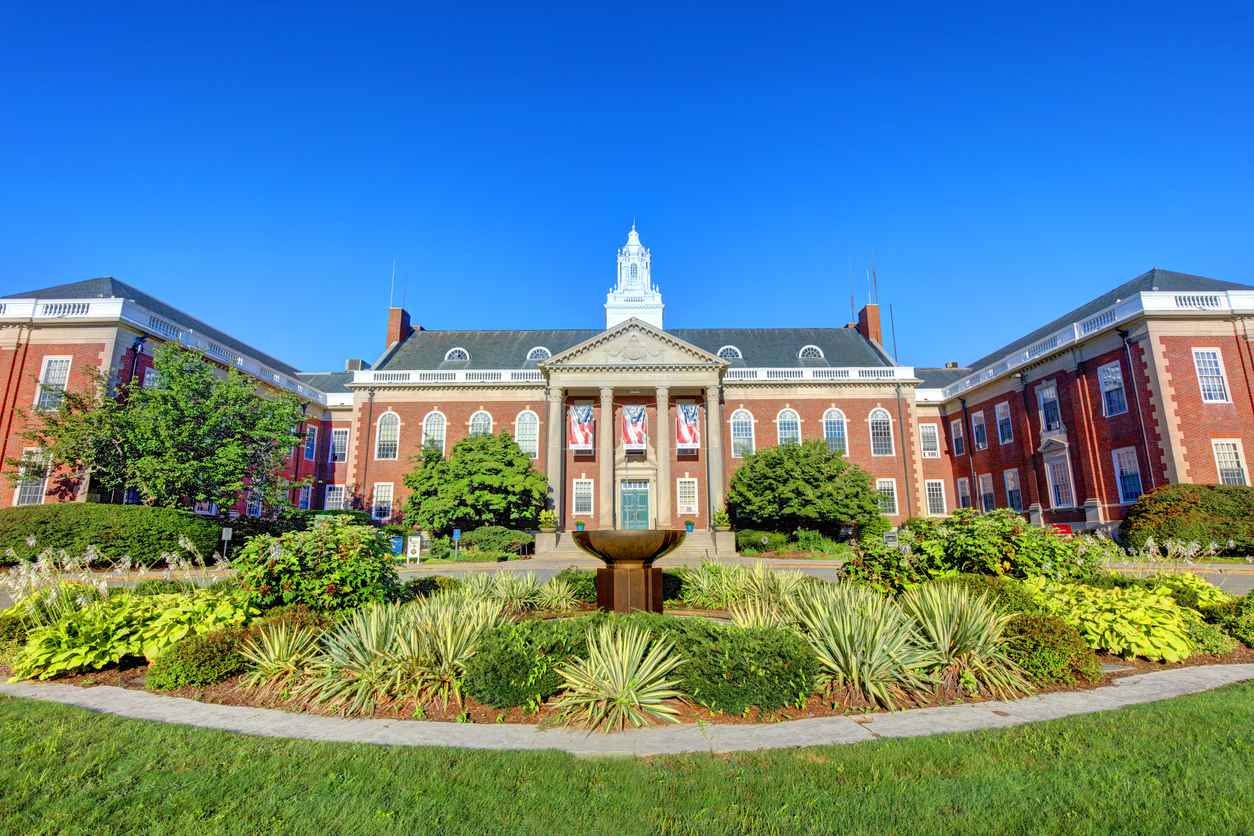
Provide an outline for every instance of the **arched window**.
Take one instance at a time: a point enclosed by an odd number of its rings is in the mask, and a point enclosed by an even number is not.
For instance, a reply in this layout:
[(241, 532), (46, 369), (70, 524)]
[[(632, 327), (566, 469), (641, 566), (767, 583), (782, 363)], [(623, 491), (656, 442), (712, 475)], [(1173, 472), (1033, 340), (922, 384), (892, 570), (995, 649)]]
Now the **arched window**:
[(526, 359), (530, 361), (540, 361), (551, 357), (551, 353), (546, 347), (538, 346), (531, 349), (528, 353)]
[(519, 413), (516, 419), (515, 435), (517, 443), (524, 453), (531, 458), (536, 458), (538, 454), (538, 416), (529, 409)]
[(741, 457), (754, 453), (754, 425), (752, 413), (744, 409), (739, 409), (731, 415), (732, 453), (733, 457)]
[(840, 410), (834, 408), (826, 411), (824, 415), (824, 436), (830, 451), (848, 455), (848, 449), (845, 414)]
[(470, 423), (470, 435), (473, 436), (490, 434), (492, 430), (492, 420), (491, 416), (488, 412), (480, 410), (476, 412), (471, 416)]
[(811, 345), (806, 345), (798, 353), (798, 357), (801, 359), (823, 359), (824, 356), (822, 351), (817, 346)]
[(743, 359), (743, 356), (741, 352), (737, 347), (730, 345), (720, 348), (717, 353), (717, 356), (724, 359)]
[(876, 456), (894, 456), (894, 446), (893, 442), (891, 418), (887, 410), (880, 408), (871, 411), (869, 419), (872, 450), (872, 454)]
[(793, 409), (784, 409), (777, 415), (777, 432), (778, 444), (782, 445), (788, 443), (800, 443), (801, 437), (798, 414)]
[(375, 456), (376, 460), (394, 460), (398, 458), (400, 421), (399, 416), (393, 412), (386, 412), (378, 418), (377, 426)]
[(444, 447), (446, 418), (442, 413), (433, 411), (425, 417), (423, 427), (423, 446), (434, 445), (443, 453)]
[(458, 360), (463, 361), (471, 359), (469, 353), (465, 349), (458, 347), (447, 350), (444, 360), (449, 361), (454, 361)]
[(638, 267), (635, 263), (630, 266), (630, 276), (633, 280), (638, 277)]

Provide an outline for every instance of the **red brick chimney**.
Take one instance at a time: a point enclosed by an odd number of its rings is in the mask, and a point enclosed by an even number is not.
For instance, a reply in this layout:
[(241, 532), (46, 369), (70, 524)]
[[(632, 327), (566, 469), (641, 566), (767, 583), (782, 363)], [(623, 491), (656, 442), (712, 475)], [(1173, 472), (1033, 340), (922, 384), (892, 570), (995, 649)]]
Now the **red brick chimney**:
[(409, 313), (402, 308), (389, 308), (389, 316), (386, 345), (390, 346), (406, 338), (415, 331), (411, 326)]
[(866, 338), (874, 341), (878, 344), (883, 345), (879, 310), (877, 304), (867, 304), (859, 313), (856, 328), (858, 332)]

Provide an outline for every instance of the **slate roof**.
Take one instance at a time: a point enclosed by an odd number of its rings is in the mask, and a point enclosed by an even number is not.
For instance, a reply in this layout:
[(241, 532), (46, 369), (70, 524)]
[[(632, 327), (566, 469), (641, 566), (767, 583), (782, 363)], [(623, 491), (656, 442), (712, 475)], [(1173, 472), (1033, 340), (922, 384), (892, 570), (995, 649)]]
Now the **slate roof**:
[(112, 277), (108, 276), (9, 295), (0, 298), (7, 299), (69, 299), (114, 298), (130, 299), (155, 314), (185, 329), (193, 331), (239, 353), (259, 361), (273, 370), (291, 377), (296, 377), (299, 373), (297, 369), (238, 340), (136, 288)]
[(923, 381), (917, 388), (924, 389), (936, 389), (945, 387), (969, 375), (974, 370), (970, 368), (959, 368), (955, 369), (945, 368), (925, 368), (915, 367), (915, 376)]
[(352, 381), (354, 376), (353, 372), (332, 372), (328, 373), (298, 373), (297, 378), (306, 385), (328, 394), (335, 393), (350, 393), (351, 391), (346, 384)]
[(1139, 292), (1155, 290), (1167, 292), (1196, 292), (1238, 290), (1252, 290), (1251, 286), (1154, 268), (1150, 271), (1114, 289), (971, 364), (971, 370), (980, 370), (1011, 354), (1016, 353), (1070, 324), (1082, 321), (1119, 300), (1128, 298)]
[[(668, 329), (665, 333), (713, 353), (731, 344), (740, 349), (744, 362), (733, 361), (734, 366), (761, 367), (878, 367), (894, 365), (888, 355), (853, 329), (839, 328), (784, 328), (780, 329)], [(434, 369), (441, 370), (532, 369), (538, 363), (524, 359), (532, 348), (542, 345), (555, 355), (603, 333), (601, 329), (575, 330), (457, 331), (417, 331), (390, 352), (375, 369), (384, 370)], [(824, 359), (802, 360), (796, 355), (805, 345), (815, 345), (823, 351)], [(465, 348), (471, 359), (467, 361), (445, 361), (445, 354), (453, 347)]]

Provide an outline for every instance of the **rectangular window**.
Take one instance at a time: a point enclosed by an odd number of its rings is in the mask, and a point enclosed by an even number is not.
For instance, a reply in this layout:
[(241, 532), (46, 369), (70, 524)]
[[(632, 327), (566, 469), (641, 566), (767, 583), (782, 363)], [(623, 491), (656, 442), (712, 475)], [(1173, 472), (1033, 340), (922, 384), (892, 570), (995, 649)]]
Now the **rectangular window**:
[(393, 483), (374, 483), (372, 518), (378, 520), (386, 520), (392, 518), (393, 488)]
[(327, 485), (326, 490), (324, 504), (324, 510), (344, 510), (345, 506), (345, 487), (342, 485)]
[(976, 452), (987, 448), (987, 436), (983, 412), (976, 412), (971, 415), (973, 436), (973, 448)]
[(1221, 484), (1243, 486), (1248, 484), (1244, 468), (1241, 442), (1236, 440), (1213, 440), (1212, 444), (1218, 472)]
[(163, 388), (164, 383), (162, 374), (154, 368), (149, 368), (145, 370), (143, 378), (143, 388)]
[(573, 485), (574, 493), (573, 514), (578, 515), (591, 515), (593, 511), (593, 479), (575, 479)]
[(892, 516), (897, 514), (897, 505), (895, 480), (891, 479), (876, 479), (876, 488), (879, 495), (879, 504), (881, 513), (887, 515)]
[(254, 517), (260, 517), (264, 511), (262, 491), (259, 489), (249, 491), (245, 512), (247, 516)]
[(217, 507), (216, 503), (205, 501), (197, 501), (194, 505), (193, 511), (197, 514), (208, 515), (217, 515)]
[(1041, 416), (1043, 430), (1051, 431), (1060, 429), (1062, 425), (1056, 387), (1052, 383), (1037, 390)]
[(1069, 469), (1066, 459), (1048, 462), (1047, 467), (1051, 489), (1052, 507), (1057, 508), (1066, 508), (1074, 506)]
[(313, 426), (308, 426), (304, 446), (304, 459), (307, 461), (316, 461), (318, 432), (317, 428)]
[(68, 381), (71, 358), (67, 357), (45, 357), (43, 363), (43, 368), (41, 372), (36, 403), (36, 409), (47, 410), (57, 409), (60, 405), (65, 387)]
[(1007, 496), (1007, 503), (1008, 507), (1016, 511), (1023, 511), (1022, 497), (1017, 469), (1004, 470), (1004, 479)]
[(928, 514), (931, 516), (942, 516), (947, 513), (944, 488), (944, 482), (941, 480), (927, 480), (925, 483), (925, 490), (928, 507)]
[(349, 433), (349, 429), (333, 429), (330, 450), (330, 463), (342, 463), (347, 461), (347, 453)]
[(521, 450), (530, 458), (538, 458), (538, 418), (528, 411), (519, 416), (516, 422), (516, 440)]
[(965, 443), (962, 420), (958, 419), (951, 422), (951, 433), (953, 440), (953, 449), (954, 455), (960, 457), (965, 455)]
[(940, 451), (937, 424), (920, 424), (920, 435), (922, 452), (923, 458), (940, 458)]
[(1010, 411), (1008, 403), (1003, 403), (996, 406), (996, 417), (1000, 444), (1007, 444), (1013, 442), (1013, 430), (1011, 420)]
[(985, 474), (980, 474), (978, 478), (982, 506), (982, 510), (986, 513), (990, 512), (995, 509), (995, 500), (993, 484), (991, 474), (987, 473)]
[(306, 485), (299, 488), (298, 501), (298, 510), (309, 510), (311, 506), (311, 496), (312, 490), (311, 486)]
[[(891, 420), (884, 410), (873, 412), (870, 421), (870, 432), (872, 451), (873, 456), (894, 456), (894, 446), (892, 433)], [(881, 413), (876, 416), (876, 412)]]
[(1226, 379), (1224, 372), (1221, 354), (1218, 348), (1212, 349), (1193, 349), (1193, 355), (1203, 402), (1225, 402), (1229, 401)]
[(1120, 500), (1121, 504), (1129, 504), (1135, 502), (1142, 493), (1142, 486), (1137, 456), (1135, 449), (1130, 447), (1113, 451), (1113, 457), (1119, 484)]
[(678, 502), (678, 511), (682, 514), (698, 514), (697, 479), (693, 478), (679, 478), (677, 482), (677, 489), (676, 494)]
[(41, 455), (38, 448), (28, 448), (23, 450), (20, 470), (14, 502), (14, 506), (37, 505), (43, 503), (46, 493), (47, 469), (46, 459)]
[(1108, 417), (1124, 413), (1128, 411), (1120, 363), (1116, 361), (1099, 369), (1099, 377), (1103, 393), (1104, 414)]
[(971, 508), (971, 500), (969, 482), (965, 476), (956, 480), (959, 505), (962, 508)]

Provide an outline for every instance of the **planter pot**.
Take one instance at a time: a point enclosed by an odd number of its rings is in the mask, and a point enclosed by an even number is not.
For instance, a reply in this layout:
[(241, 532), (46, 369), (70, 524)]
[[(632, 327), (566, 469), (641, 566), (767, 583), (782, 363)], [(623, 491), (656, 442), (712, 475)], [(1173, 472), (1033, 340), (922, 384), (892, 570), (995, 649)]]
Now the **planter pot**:
[(721, 526), (716, 524), (713, 529), (717, 532), (727, 532), (731, 530), (731, 525), (725, 525)]
[(576, 525), (576, 529), (579, 531), (583, 531), (585, 528), (585, 523), (581, 522), (577, 522)]
[(549, 526), (545, 527), (543, 526), (538, 529), (544, 533), (556, 533), (556, 526)]
[(692, 533), (694, 528), (695, 527), (691, 524), (686, 524), (686, 529), (687, 533)]

